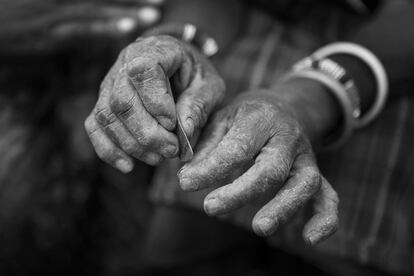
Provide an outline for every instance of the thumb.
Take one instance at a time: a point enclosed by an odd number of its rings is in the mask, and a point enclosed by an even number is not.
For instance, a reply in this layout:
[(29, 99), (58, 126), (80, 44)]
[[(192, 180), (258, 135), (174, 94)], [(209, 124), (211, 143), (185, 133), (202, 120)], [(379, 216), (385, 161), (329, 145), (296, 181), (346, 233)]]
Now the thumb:
[(197, 73), (191, 83), (178, 99), (176, 107), (177, 115), (180, 119), (183, 125), (183, 128), (189, 139), (192, 140), (198, 132), (202, 129), (211, 113), (222, 101), (224, 97), (225, 87), (224, 81), (216, 73), (208, 72), (204, 72), (203, 78), (201, 77), (201, 73)]

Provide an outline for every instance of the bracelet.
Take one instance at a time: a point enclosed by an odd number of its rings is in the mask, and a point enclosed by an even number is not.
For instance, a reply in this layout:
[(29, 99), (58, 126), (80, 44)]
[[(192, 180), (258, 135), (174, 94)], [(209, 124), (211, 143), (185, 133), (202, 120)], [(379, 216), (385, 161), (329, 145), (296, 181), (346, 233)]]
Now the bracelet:
[(333, 43), (321, 48), (312, 54), (313, 58), (318, 60), (337, 54), (344, 54), (351, 55), (360, 59), (369, 67), (373, 74), (376, 82), (377, 92), (374, 102), (369, 110), (365, 112), (362, 116), (355, 121), (355, 127), (360, 128), (367, 125), (375, 119), (381, 111), (385, 105), (388, 94), (388, 80), (387, 75), (383, 66), (376, 56), (367, 49), (357, 44), (344, 42), (339, 42), (337, 43)]
[(348, 77), (346, 70), (336, 62), (330, 59), (326, 58), (319, 60), (314, 59), (313, 56), (311, 56), (304, 59), (293, 66), (293, 71), (316, 70), (326, 74), (342, 84), (351, 100), (353, 107), (352, 113), (355, 119), (359, 118), (361, 114), (361, 103), (360, 99), (359, 92), (352, 78)]
[(202, 53), (208, 57), (212, 57), (218, 53), (219, 49), (218, 45), (215, 39), (200, 31), (195, 25), (191, 24), (170, 23), (156, 27), (144, 33), (144, 36), (157, 35), (170, 35), (176, 38), (191, 44), (199, 49)]
[(323, 144), (323, 149), (327, 150), (336, 148), (343, 144), (350, 136), (353, 130), (353, 123), (354, 119), (353, 114), (354, 107), (345, 89), (339, 82), (322, 72), (314, 70), (304, 70), (302, 71), (294, 71), (285, 76), (284, 81), (296, 78), (304, 78), (314, 80), (321, 83), (328, 88), (329, 91), (333, 93), (339, 104), (343, 114), (342, 118), (343, 122), (340, 130), (332, 136), (328, 137)]

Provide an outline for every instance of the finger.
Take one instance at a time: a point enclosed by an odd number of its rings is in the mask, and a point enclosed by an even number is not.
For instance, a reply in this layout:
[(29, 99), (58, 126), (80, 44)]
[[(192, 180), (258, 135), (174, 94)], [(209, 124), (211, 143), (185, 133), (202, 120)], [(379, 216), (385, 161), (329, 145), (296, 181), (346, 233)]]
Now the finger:
[(141, 155), (144, 157), (143, 153), (153, 152), (158, 154), (158, 160), (161, 161), (160, 157), (162, 156), (168, 158), (176, 157), (178, 153), (178, 141), (176, 136), (161, 126), (147, 111), (144, 107), (140, 99), (128, 80), (126, 74), (121, 74), (114, 84), (114, 93), (112, 93), (109, 99), (109, 106), (115, 117), (118, 118), (135, 139), (137, 144), (136, 151), (140, 152), (139, 159), (145, 162), (145, 158), (141, 159)]
[(337, 194), (325, 178), (322, 177), (322, 181), (320, 189), (316, 195), (314, 203), (314, 215), (309, 222), (305, 225), (303, 233), (304, 240), (308, 242), (310, 245), (314, 245), (324, 240), (336, 232), (339, 224), (338, 209), (339, 199)]
[(95, 118), (92, 114), (87, 117), (85, 121), (84, 126), (88, 136), (98, 156), (104, 161), (124, 173), (128, 173), (133, 169), (134, 165), (133, 160), (124, 152), (113, 143), (106, 135), (100, 127), (98, 123), (96, 122)]
[(285, 141), (284, 137), (280, 137), (278, 141), (274, 140), (263, 148), (261, 153), (256, 158), (254, 165), (232, 183), (221, 187), (208, 194), (204, 201), (204, 210), (210, 215), (218, 215), (226, 213), (242, 207), (252, 201), (266, 194), (273, 193), (285, 182), (289, 174), (292, 163), (296, 154), (293, 146), (288, 146), (290, 141)]
[(293, 165), (293, 175), (289, 178), (287, 182), (274, 198), (258, 211), (253, 220), (252, 227), (256, 234), (263, 236), (268, 236), (275, 232), (279, 225), (285, 222), (318, 191), (321, 183), (321, 177), (318, 169), (315, 164), (314, 157), (310, 154), (303, 154), (298, 156)]
[(222, 110), (217, 113), (208, 124), (203, 131), (195, 149), (195, 153), (193, 159), (189, 165), (197, 163), (206, 158), (218, 145), (228, 131), (229, 118), (226, 115), (226, 110)]
[(139, 94), (143, 104), (147, 111), (165, 128), (170, 131), (174, 130), (176, 126), (176, 112), (175, 103), (169, 82), (169, 78), (175, 73), (184, 62), (188, 58), (180, 44), (174, 38), (166, 39), (149, 37), (130, 46), (127, 51), (126, 57), (129, 61), (127, 65), (127, 73), (134, 87)]
[[(127, 154), (137, 159), (142, 161), (147, 164), (152, 166), (157, 165), (163, 160), (163, 157), (159, 154), (155, 152), (151, 152), (142, 147), (138, 142), (126, 128), (124, 124), (115, 116), (111, 114), (105, 115), (101, 112), (96, 115), (99, 119), (101, 127), (107, 136), (110, 140)], [(104, 117), (104, 119), (101, 118)]]
[(177, 173), (179, 177), (183, 169), (184, 171), (189, 164), (195, 164), (204, 159), (214, 150), (227, 132), (227, 119), (223, 116), (223, 112), (219, 112), (207, 126), (202, 133), (199, 141), (195, 149), (195, 153), (193, 158), (190, 163), (185, 164)]
[[(179, 174), (180, 185), (183, 190), (192, 191), (202, 189), (210, 186), (218, 182), (223, 180), (231, 174), (234, 169), (252, 160), (267, 141), (266, 129), (261, 124), (251, 123), (257, 122), (259, 118), (252, 118), (260, 115), (258, 114), (253, 114), (247, 119), (241, 116), (235, 120), (234, 124), (214, 150), (204, 159), (196, 163), (192, 162), (183, 167)], [(263, 135), (257, 135), (257, 133), (263, 133)]]
[[(112, 88), (108, 85), (102, 87), (100, 95), (94, 111), (96, 121), (107, 136), (113, 143), (119, 147), (126, 153), (150, 165), (158, 165), (162, 160), (162, 155), (155, 153), (150, 154), (148, 149), (144, 149), (126, 128), (124, 124), (123, 124), (112, 110), (110, 103), (112, 96), (118, 97), (121, 92), (129, 88), (125, 86), (120, 87), (118, 79), (122, 79), (123, 74), (120, 74), (113, 84)], [(109, 89), (118, 89), (118, 92), (111, 96)]]
[(177, 102), (177, 113), (183, 125), (185, 132), (190, 139), (193, 137), (194, 133), (203, 128), (211, 112), (222, 102), (225, 91), (225, 85), (223, 80), (219, 77), (215, 71), (213, 72), (208, 71), (204, 72), (198, 70), (195, 76), (192, 80), (189, 87), (181, 94)]

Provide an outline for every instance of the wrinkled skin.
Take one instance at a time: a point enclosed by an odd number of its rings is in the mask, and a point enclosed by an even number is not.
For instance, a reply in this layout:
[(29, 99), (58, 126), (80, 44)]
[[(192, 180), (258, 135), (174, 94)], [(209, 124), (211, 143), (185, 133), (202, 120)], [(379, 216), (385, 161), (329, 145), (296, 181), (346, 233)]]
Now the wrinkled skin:
[[(303, 232), (304, 238), (309, 244), (315, 244), (329, 236), (336, 230), (338, 223), (337, 209), (338, 199), (336, 193), (319, 172), (308, 136), (303, 127), (308, 126), (298, 115), (302, 108), (294, 107), (276, 91), (256, 91), (242, 94), (230, 104), (211, 117), (197, 146), (193, 160), (182, 168), (178, 174), (182, 190), (193, 191), (203, 189), (225, 180), (235, 169), (253, 164), (247, 171), (234, 181), (213, 191), (205, 198), (204, 209), (210, 215), (218, 215), (231, 212), (266, 194), (275, 197), (259, 210), (252, 222), (253, 229), (258, 235), (269, 236), (308, 201), (313, 199), (314, 215), (306, 225)], [(163, 159), (177, 157), (179, 149), (177, 137), (174, 132), (179, 117), (189, 138), (197, 137), (212, 112), (223, 101), (225, 85), (209, 61), (190, 46), (169, 36), (155, 36), (137, 40), (122, 51), (118, 59), (102, 83), (97, 104), (85, 122), (85, 128), (98, 156), (109, 164), (126, 173), (133, 169), (133, 157), (151, 165), (159, 164)]]
[[(210, 113), (223, 99), (225, 87), (223, 81), (207, 58), (200, 54), (190, 46), (170, 36), (153, 36), (145, 38), (141, 38), (124, 49), (102, 83), (98, 100), (95, 107), (85, 122), (85, 128), (98, 156), (103, 160), (125, 173), (131, 171), (134, 165), (133, 157), (150, 165), (157, 165), (165, 158), (176, 158), (180, 149), (175, 131), (178, 115), (183, 125), (184, 130), (190, 139), (204, 126)], [(174, 97), (178, 99), (176, 103)]]
[(204, 201), (204, 209), (207, 214), (215, 216), (231, 212), (244, 206), (256, 199), (270, 193), (276, 195), (258, 211), (253, 220), (252, 227), (257, 235), (268, 236), (275, 232), (279, 225), (283, 224), (309, 200), (314, 199), (314, 215), (305, 226), (303, 233), (305, 241), (313, 245), (328, 237), (336, 230), (338, 223), (337, 206), (339, 201), (337, 195), (325, 178), (321, 175), (317, 166), (310, 142), (305, 133), (294, 112), (275, 91), (254, 91), (254, 93), (244, 93), (234, 102), (217, 113), (207, 126), (196, 150), (196, 154), (193, 160), (185, 165), (178, 173), (181, 188), (187, 191), (194, 191), (210, 187), (221, 181), (225, 180), (235, 169), (255, 161), (250, 168), (233, 182), (216, 189), (207, 195)]

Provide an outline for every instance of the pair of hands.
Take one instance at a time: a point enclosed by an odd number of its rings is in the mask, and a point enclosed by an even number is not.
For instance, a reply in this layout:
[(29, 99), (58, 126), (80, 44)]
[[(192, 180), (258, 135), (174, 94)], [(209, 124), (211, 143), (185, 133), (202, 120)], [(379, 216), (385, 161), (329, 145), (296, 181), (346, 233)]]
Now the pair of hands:
[[(133, 157), (151, 165), (159, 164), (164, 158), (176, 158), (179, 153), (178, 138), (174, 133), (178, 118), (183, 124), (184, 130), (190, 139), (200, 136), (193, 160), (182, 167), (178, 174), (181, 188), (187, 191), (194, 191), (210, 187), (224, 181), (237, 168), (252, 164), (248, 170), (231, 183), (216, 189), (206, 196), (203, 209), (210, 215), (218, 215), (231, 212), (270, 193), (275, 196), (257, 212), (252, 223), (253, 230), (259, 235), (269, 236), (307, 202), (313, 199), (314, 215), (304, 227), (303, 235), (306, 242), (315, 244), (332, 234), (337, 229), (338, 219), (337, 212), (338, 198), (334, 190), (319, 172), (308, 136), (293, 107), (274, 91), (258, 91), (244, 93), (228, 105), (213, 113), (224, 97), (225, 87), (223, 81), (209, 61), (189, 45), (168, 36), (158, 36), (138, 40), (122, 51), (118, 59), (102, 83), (98, 101), (94, 109), (85, 122), (86, 131), (99, 157), (125, 173), (133, 169)], [(176, 104), (172, 92), (179, 93)]]

